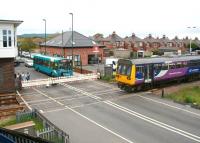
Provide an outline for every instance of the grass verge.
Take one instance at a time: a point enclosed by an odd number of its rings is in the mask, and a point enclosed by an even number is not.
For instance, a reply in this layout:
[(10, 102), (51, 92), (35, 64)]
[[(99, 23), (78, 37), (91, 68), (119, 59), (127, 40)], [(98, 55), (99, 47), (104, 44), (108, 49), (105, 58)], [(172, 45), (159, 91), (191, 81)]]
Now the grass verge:
[(195, 86), (191, 87), (188, 87), (182, 88), (178, 91), (167, 95), (165, 97), (172, 100), (176, 102), (188, 104), (192, 104), (200, 107), (200, 86)]
[[(3, 127), (11, 125), (17, 124), (16, 117), (10, 117), (6, 119), (0, 121), (0, 127)], [(44, 128), (43, 125), (43, 123), (39, 120), (36, 118), (27, 118), (26, 120), (22, 120), (20, 123), (28, 121), (33, 121), (35, 124), (35, 128), (34, 126), (35, 130), (40, 130)]]

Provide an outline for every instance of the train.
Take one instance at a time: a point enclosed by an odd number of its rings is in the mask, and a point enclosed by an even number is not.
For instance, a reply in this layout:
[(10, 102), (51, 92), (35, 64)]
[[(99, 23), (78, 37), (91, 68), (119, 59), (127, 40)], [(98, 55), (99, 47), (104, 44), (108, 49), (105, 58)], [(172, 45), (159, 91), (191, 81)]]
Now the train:
[(162, 57), (152, 58), (130, 59), (120, 59), (118, 60), (116, 77), (115, 78), (117, 82), (119, 88), (128, 92), (137, 91), (139, 91), (143, 89), (150, 89), (156, 87), (156, 86), (165, 84), (170, 82), (174, 82), (174, 81), (179, 83), (183, 81), (186, 81), (200, 79), (200, 56), (178, 56), (174, 57)]

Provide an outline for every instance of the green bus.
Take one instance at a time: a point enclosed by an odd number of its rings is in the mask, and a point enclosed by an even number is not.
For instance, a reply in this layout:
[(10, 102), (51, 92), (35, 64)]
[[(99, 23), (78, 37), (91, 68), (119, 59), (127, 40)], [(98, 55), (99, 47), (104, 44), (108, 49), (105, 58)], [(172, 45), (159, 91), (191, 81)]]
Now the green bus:
[(53, 57), (45, 55), (39, 54), (35, 55), (34, 54), (33, 61), (33, 66), (35, 70), (46, 74), (53, 77), (68, 76), (72, 76), (73, 74), (72, 60), (66, 59), (67, 58), (57, 57)]

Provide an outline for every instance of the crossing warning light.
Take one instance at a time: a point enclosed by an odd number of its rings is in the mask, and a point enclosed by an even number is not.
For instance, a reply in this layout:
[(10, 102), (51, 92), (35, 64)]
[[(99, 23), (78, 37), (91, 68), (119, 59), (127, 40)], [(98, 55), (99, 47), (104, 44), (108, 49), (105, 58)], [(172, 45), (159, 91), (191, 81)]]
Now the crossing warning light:
[(99, 53), (99, 47), (98, 46), (94, 46), (92, 51), (95, 53)]

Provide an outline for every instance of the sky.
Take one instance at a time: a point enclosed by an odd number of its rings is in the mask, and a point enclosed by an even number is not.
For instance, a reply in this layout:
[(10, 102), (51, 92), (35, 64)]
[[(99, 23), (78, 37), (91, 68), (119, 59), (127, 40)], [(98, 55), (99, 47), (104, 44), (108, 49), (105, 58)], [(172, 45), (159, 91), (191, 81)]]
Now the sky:
[[(102, 33), (106, 37), (114, 31), (123, 38), (129, 36), (133, 33), (142, 38), (146, 37), (150, 32), (155, 37), (161, 37), (165, 34), (168, 38), (173, 38), (177, 35), (180, 39), (186, 36), (193, 37), (198, 37), (200, 39), (200, 0), (0, 0), (1, 5), (0, 12), (0, 19), (13, 20), (21, 20), (25, 21), (18, 27), (18, 34), (37, 33), (44, 33), (44, 21), (41, 19), (46, 19), (47, 23), (47, 33), (53, 33), (71, 30), (71, 22), (72, 22), (70, 13), (72, 12), (74, 16), (74, 30), (87, 36), (91, 36), (97, 33)], [(186, 28), (188, 27), (197, 27), (195, 28)]]

